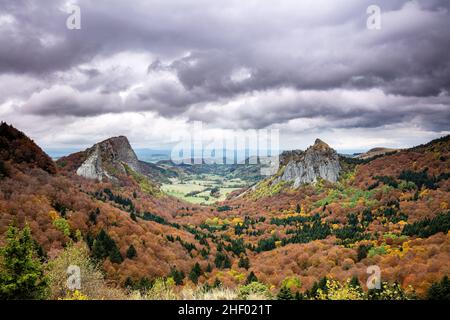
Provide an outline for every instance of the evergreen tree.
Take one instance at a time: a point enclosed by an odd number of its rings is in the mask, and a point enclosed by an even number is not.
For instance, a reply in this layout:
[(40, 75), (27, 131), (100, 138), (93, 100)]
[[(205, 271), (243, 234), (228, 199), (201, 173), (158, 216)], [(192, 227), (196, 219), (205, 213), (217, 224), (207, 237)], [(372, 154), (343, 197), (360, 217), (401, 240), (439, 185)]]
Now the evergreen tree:
[(93, 256), (98, 259), (102, 259), (106, 258), (109, 254), (109, 249), (110, 251), (109, 245), (110, 245), (109, 241), (109, 237), (103, 229), (102, 229), (96, 237), (94, 241), (93, 240), (92, 252)]
[(363, 244), (362, 244), (358, 246), (357, 253), (357, 260), (358, 262), (366, 258), (370, 248), (371, 247)]
[(173, 279), (176, 285), (182, 285), (185, 277), (185, 275), (183, 271), (178, 271), (175, 266), (173, 267), (172, 268), (169, 276)]
[(96, 217), (95, 212), (90, 212), (89, 215), (89, 220), (94, 226), (97, 222), (97, 215)]
[(132, 259), (137, 256), (137, 252), (134, 246), (132, 245), (130, 245), (126, 253), (126, 256), (128, 259)]
[(286, 286), (282, 286), (280, 290), (277, 295), (277, 300), (294, 300), (294, 297), (290, 289)]
[(301, 211), (301, 209), (300, 204), (297, 204), (296, 209), (296, 213), (300, 213)]
[(94, 257), (100, 260), (105, 258), (109, 256), (111, 262), (115, 263), (119, 263), (123, 262), (123, 258), (114, 240), (102, 229), (96, 237), (93, 242), (92, 249), (92, 253)]
[(200, 266), (198, 262), (193, 266), (193, 267), (189, 275), (189, 278), (193, 283), (197, 284), (198, 282), (198, 278), (202, 275), (202, 271)]
[(142, 277), (136, 285), (135, 287), (142, 292), (145, 292), (151, 289), (153, 285), (153, 282), (147, 278), (146, 277)]
[(295, 294), (295, 295), (294, 299), (297, 300), (305, 300), (306, 298), (303, 293), (302, 293), (299, 291), (298, 290)]
[(212, 267), (210, 263), (208, 263), (206, 270), (206, 272), (210, 273), (211, 271), (212, 273)]
[(324, 277), (318, 282), (314, 282), (313, 286), (311, 288), (307, 293), (307, 296), (310, 298), (315, 298), (317, 295), (319, 289), (321, 289), (322, 292), (326, 293), (328, 292), (327, 283), (327, 279), (328, 278)]
[(124, 259), (123, 258), (120, 252), (117, 247), (114, 247), (111, 251), (109, 256), (110, 260), (112, 263), (116, 263), (118, 264), (122, 263)]
[(0, 299), (43, 299), (46, 295), (48, 287), (48, 281), (44, 274), (43, 267), (37, 256), (35, 248), (35, 244), (31, 236), (30, 228), (27, 226), (21, 231), (14, 227), (10, 227), (7, 232), (6, 239), (6, 245), (0, 249)]
[(253, 271), (251, 271), (246, 280), (246, 284), (249, 284), (253, 282), (258, 282), (258, 278), (256, 276)]
[(328, 281), (327, 277), (323, 277), (319, 282), (318, 285), (319, 289), (320, 289), (325, 292), (329, 291), (328, 290), (327, 285), (327, 279)]
[(431, 287), (429, 288), (427, 298), (431, 300), (450, 300), (450, 281), (448, 277), (449, 276), (444, 276), (440, 282), (433, 283)]
[(240, 268), (244, 268), (248, 270), (250, 266), (249, 259), (248, 257), (241, 257), (239, 261), (238, 265)]
[(229, 257), (227, 256), (226, 255), (223, 263), (223, 267), (224, 269), (231, 268), (232, 264), (231, 266), (231, 261)]
[(220, 269), (223, 268), (230, 268), (231, 266), (231, 262), (229, 258), (226, 254), (222, 252), (218, 252), (215, 259), (215, 263), (216, 267)]

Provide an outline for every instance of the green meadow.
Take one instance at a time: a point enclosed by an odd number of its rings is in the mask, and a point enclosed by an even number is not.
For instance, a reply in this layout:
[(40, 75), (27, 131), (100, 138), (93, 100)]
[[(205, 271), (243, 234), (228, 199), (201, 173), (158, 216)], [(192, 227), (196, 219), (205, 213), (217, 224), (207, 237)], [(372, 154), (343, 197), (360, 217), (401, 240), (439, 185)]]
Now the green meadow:
[[(227, 179), (218, 175), (208, 174), (200, 174), (196, 175), (186, 176), (181, 179), (179, 178), (174, 178), (170, 179), (171, 183), (163, 184), (162, 189), (164, 192), (170, 195), (181, 199), (191, 203), (208, 205), (225, 200), (228, 194), (234, 191), (245, 187), (246, 185), (245, 181), (238, 179)], [(212, 193), (214, 190), (217, 192)]]

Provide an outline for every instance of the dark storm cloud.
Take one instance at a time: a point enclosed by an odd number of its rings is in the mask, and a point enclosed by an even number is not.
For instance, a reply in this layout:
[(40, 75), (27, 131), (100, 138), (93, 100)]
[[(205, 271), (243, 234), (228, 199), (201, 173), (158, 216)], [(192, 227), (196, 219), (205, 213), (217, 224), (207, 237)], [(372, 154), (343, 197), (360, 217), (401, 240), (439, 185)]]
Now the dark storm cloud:
[[(357, 91), (349, 91), (344, 89), (321, 91), (305, 91), (299, 92), (291, 89), (273, 91), (259, 95), (248, 96), (244, 99), (238, 98), (231, 102), (201, 111), (191, 108), (187, 114), (194, 120), (209, 122), (213, 119), (220, 124), (230, 123), (230, 127), (247, 129), (262, 128), (275, 124), (283, 124), (292, 119), (318, 119), (317, 128), (323, 123), (323, 127), (342, 128), (374, 128), (386, 125), (397, 124), (421, 125), (428, 130), (446, 131), (450, 122), (450, 114), (449, 110), (450, 100), (449, 96), (431, 97), (406, 97), (387, 95), (378, 89), (363, 92)], [(223, 118), (226, 123), (221, 123)]]
[[(415, 121), (428, 130), (443, 131), (449, 127), (450, 56), (450, 4), (444, 0), (419, 1), (393, 0), (368, 1), (350, 0), (340, 3), (325, 0), (268, 2), (254, 1), (132, 1), (77, 1), (81, 8), (82, 30), (68, 30), (64, 25), (68, 15), (63, 9), (65, 1), (41, 1), (3, 0), (0, 4), (0, 74), (23, 75), (44, 81), (43, 85), (32, 84), (36, 91), (24, 90), (20, 112), (36, 115), (89, 117), (106, 113), (154, 111), (165, 117), (184, 116), (191, 120), (199, 119), (223, 126), (262, 127), (299, 118), (325, 118), (337, 127), (371, 127)], [(132, 56), (119, 62), (111, 58), (120, 53), (148, 53), (148, 61), (143, 62), (141, 73), (117, 66), (134, 62)], [(366, 30), (366, 7), (376, 3), (382, 10), (382, 29), (377, 31)], [(97, 66), (92, 62), (112, 59), (111, 66)], [(348, 97), (341, 96), (344, 91), (353, 93)], [(292, 90), (283, 98), (283, 90)], [(382, 96), (372, 94), (376, 89)]]
[(81, 92), (66, 86), (55, 86), (51, 88), (43, 90), (38, 93), (33, 94), (27, 102), (21, 107), (29, 113), (46, 116), (54, 115), (61, 116), (71, 115), (72, 116), (91, 116), (111, 112), (117, 112), (120, 110), (114, 109), (120, 106), (120, 99), (116, 96), (108, 95), (92, 92)]

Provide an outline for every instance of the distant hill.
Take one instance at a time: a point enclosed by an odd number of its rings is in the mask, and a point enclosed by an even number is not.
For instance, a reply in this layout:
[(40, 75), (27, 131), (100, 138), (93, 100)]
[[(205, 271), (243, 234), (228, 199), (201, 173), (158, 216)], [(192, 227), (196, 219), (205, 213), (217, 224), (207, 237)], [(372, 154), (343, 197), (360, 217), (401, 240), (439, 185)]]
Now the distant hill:
[(390, 153), (394, 153), (399, 151), (402, 149), (396, 149), (388, 148), (378, 147), (368, 150), (367, 152), (356, 155), (355, 158), (364, 160), (379, 156), (381, 156)]

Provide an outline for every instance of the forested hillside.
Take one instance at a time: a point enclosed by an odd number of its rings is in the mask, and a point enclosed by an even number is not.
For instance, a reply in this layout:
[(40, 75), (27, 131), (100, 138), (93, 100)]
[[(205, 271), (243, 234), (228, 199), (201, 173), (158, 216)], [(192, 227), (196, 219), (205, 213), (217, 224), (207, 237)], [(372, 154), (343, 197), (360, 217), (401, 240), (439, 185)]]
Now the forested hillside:
[[(101, 181), (79, 177), (75, 170), (86, 160), (82, 153), (60, 160), (57, 167), (44, 152), (21, 132), (3, 123), (0, 128), (0, 245), (7, 249), (29, 229), (32, 241), (20, 241), (34, 256), (48, 282), (49, 291), (42, 298), (74, 298), (64, 284), (65, 268), (74, 261), (82, 266), (88, 285), (77, 294), (85, 298), (211, 298), (215, 297), (246, 298), (257, 297), (272, 298), (323, 299), (337, 297), (352, 299), (433, 298), (448, 283), (442, 278), (450, 273), (450, 170), (450, 140), (448, 136), (425, 145), (372, 159), (356, 160), (343, 168), (338, 181), (334, 183), (321, 179), (314, 183), (294, 187), (293, 182), (271, 177), (258, 183), (254, 188), (220, 203), (208, 206), (193, 205), (167, 195), (155, 187), (150, 178), (127, 167), (112, 180), (106, 178)], [(8, 250), (1, 250), (1, 295), (8, 298), (14, 295), (14, 289), (6, 289), (15, 278), (10, 274)], [(366, 291), (367, 267), (372, 265), (380, 266), (384, 291), (376, 293)]]

